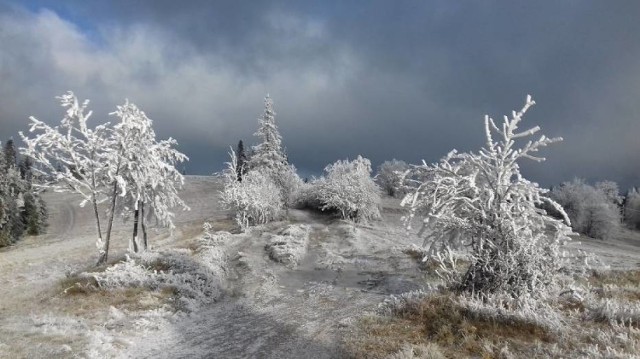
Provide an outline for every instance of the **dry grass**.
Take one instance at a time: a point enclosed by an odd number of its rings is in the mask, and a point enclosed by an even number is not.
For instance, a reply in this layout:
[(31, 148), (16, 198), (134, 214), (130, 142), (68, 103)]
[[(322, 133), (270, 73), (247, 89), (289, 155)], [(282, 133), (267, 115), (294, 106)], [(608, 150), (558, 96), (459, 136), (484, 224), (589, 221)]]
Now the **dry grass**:
[(636, 270), (624, 271), (617, 270), (613, 271), (608, 271), (604, 272), (594, 271), (588, 281), (593, 285), (604, 285), (631, 286), (640, 287), (640, 270)]
[[(595, 272), (582, 280), (582, 284), (588, 284), (590, 289), (585, 300), (560, 300), (555, 303), (558, 314), (562, 316), (563, 325), (555, 329), (513, 316), (488, 316), (462, 304), (453, 292), (444, 290), (421, 299), (410, 300), (396, 306), (385, 315), (370, 315), (362, 318), (345, 342), (346, 349), (355, 358), (388, 358), (395, 353), (397, 357), (411, 353), (410, 346), (435, 345), (447, 358), (555, 357), (610, 358), (637, 358), (640, 351), (640, 331), (633, 303), (640, 301), (640, 270), (624, 271)], [(602, 300), (607, 300), (611, 307), (602, 307)]]
[(556, 340), (553, 334), (543, 327), (523, 321), (512, 320), (501, 322), (484, 319), (469, 312), (455, 303), (452, 296), (447, 294), (439, 294), (422, 299), (417, 305), (411, 306), (391, 317), (372, 316), (363, 318), (359, 326), (359, 333), (347, 341), (347, 346), (355, 358), (384, 358), (401, 349), (406, 342), (416, 345), (436, 343), (447, 357), (475, 357), (488, 358), (495, 357), (504, 345), (518, 352), (526, 352), (539, 343), (550, 343)]
[[(141, 287), (130, 287), (118, 289), (102, 289), (93, 277), (79, 274), (75, 274), (59, 281), (56, 291), (51, 298), (55, 302), (68, 313), (79, 315), (90, 315), (97, 311), (107, 309), (112, 306), (118, 309), (122, 309), (139, 311), (155, 309), (167, 304), (174, 303), (179, 293), (176, 288), (168, 287), (157, 290)], [(154, 269), (169, 269), (168, 264), (158, 261)], [(105, 270), (107, 266), (92, 268), (92, 272), (100, 272)]]

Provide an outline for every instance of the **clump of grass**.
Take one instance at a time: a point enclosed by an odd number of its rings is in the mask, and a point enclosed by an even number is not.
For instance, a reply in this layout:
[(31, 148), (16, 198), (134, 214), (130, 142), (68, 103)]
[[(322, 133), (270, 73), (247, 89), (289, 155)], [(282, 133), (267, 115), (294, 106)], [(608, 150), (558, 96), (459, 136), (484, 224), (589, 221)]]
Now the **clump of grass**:
[(99, 287), (97, 281), (93, 277), (87, 276), (74, 275), (63, 279), (59, 283), (59, 287), (62, 293), (66, 295), (72, 296), (77, 295), (87, 295), (96, 291)]
[(437, 345), (442, 353), (449, 357), (494, 357), (504, 350), (505, 345), (519, 352), (527, 351), (538, 342), (556, 342), (555, 334), (542, 325), (512, 316), (501, 320), (497, 317), (486, 317), (478, 313), (472, 312), (459, 304), (452, 293), (440, 293), (429, 296), (395, 311), (394, 316), (376, 316), (363, 318), (360, 322), (360, 332), (347, 342), (347, 346), (356, 358), (384, 358), (401, 350), (406, 343), (417, 345)]
[(614, 270), (609, 271), (593, 271), (588, 281), (593, 285), (597, 285), (601, 286), (606, 285), (629, 286), (636, 287), (640, 287), (640, 270), (632, 270), (626, 271)]

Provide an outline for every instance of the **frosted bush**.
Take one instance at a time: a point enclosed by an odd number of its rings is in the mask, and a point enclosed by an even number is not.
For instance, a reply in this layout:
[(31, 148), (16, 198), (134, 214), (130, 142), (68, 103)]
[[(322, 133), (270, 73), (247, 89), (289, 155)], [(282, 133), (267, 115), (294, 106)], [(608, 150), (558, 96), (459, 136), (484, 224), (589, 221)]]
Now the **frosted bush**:
[(220, 295), (222, 291), (222, 281), (225, 275), (224, 266), (227, 258), (221, 248), (201, 247), (195, 258), (186, 250), (174, 250), (162, 252), (148, 252), (135, 257), (129, 257), (124, 261), (107, 268), (104, 272), (89, 273), (85, 274), (93, 277), (101, 288), (110, 289), (133, 287), (147, 288), (154, 290), (170, 289), (179, 292), (179, 300), (184, 310), (191, 311), (204, 303), (214, 302)]
[[(518, 129), (523, 115), (534, 103), (529, 96), (521, 112), (515, 112), (498, 127), (491, 118), (485, 116), (485, 129), (486, 145), (477, 153), (458, 153), (455, 149), (436, 164), (414, 166), (414, 170), (419, 173), (416, 190), (405, 197), (402, 204), (410, 209), (410, 214), (406, 217), (407, 227), (411, 229), (412, 222), (416, 215), (421, 217), (419, 234), (425, 238), (424, 245), (434, 254), (443, 252), (448, 248), (469, 248), (470, 265), (464, 274), (452, 284), (459, 290), (475, 293), (507, 293), (513, 296), (528, 294), (538, 295), (555, 280), (554, 274), (563, 266), (563, 257), (559, 247), (569, 239), (570, 229), (560, 220), (548, 216), (541, 206), (545, 204), (564, 214), (560, 206), (544, 195), (546, 191), (521, 176), (518, 162), (523, 159), (545, 160), (534, 155), (539, 149), (562, 139), (550, 139), (544, 136), (516, 147), (518, 139), (534, 135), (541, 128), (535, 127), (519, 133)], [(570, 223), (565, 214), (564, 221)]]
[(380, 217), (379, 207), (380, 203), (380, 190), (371, 177), (371, 165), (368, 159), (358, 156), (354, 161), (340, 160), (330, 165), (325, 168), (326, 176), (314, 181), (307, 199), (310, 203), (317, 203), (321, 211), (335, 211), (344, 219), (348, 219), (356, 221), (376, 219)]
[(383, 162), (378, 168), (377, 174), (375, 178), (380, 187), (390, 196), (396, 196), (402, 194), (403, 190), (403, 184), (405, 173), (409, 170), (409, 166), (403, 161), (394, 160)]
[(272, 181), (270, 176), (266, 175), (259, 169), (254, 169), (248, 172), (242, 177), (242, 181), (237, 181), (237, 162), (235, 154), (231, 149), (231, 162), (228, 163), (228, 168), (223, 172), (224, 188), (221, 194), (223, 204), (235, 211), (235, 220), (241, 228), (245, 229), (252, 225), (265, 224), (280, 217), (283, 209), (285, 205), (281, 193), (280, 188)]
[(618, 198), (614, 196), (611, 182), (601, 182), (597, 188), (587, 184), (583, 180), (575, 179), (570, 182), (565, 182), (551, 190), (550, 196), (562, 206), (571, 220), (572, 228), (576, 231), (591, 237), (601, 239), (608, 239), (617, 234), (621, 221), (621, 216), (618, 204)]

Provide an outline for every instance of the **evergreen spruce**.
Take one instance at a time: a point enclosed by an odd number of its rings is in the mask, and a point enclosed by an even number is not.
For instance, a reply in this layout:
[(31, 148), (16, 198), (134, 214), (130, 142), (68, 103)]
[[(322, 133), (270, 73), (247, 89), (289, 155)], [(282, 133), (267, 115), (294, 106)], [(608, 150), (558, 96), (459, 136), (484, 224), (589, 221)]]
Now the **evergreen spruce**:
[(237, 162), (237, 169), (236, 167), (237, 175), (237, 179), (240, 183), (242, 180), (243, 175), (246, 174), (247, 170), (247, 164), (248, 160), (244, 147), (243, 141), (241, 140), (238, 142), (236, 154)]
[(4, 161), (5, 159), (4, 166), (5, 170), (9, 169), (9, 168), (17, 166), (17, 154), (15, 148), (13, 139), (9, 139), (5, 144), (4, 149)]

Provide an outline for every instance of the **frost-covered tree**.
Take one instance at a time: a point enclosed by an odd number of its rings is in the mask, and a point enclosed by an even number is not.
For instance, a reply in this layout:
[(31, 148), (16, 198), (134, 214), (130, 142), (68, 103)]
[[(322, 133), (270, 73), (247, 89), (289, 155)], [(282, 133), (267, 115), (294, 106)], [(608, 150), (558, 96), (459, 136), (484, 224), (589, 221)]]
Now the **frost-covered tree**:
[[(500, 127), (489, 116), (485, 117), (486, 145), (477, 153), (459, 153), (453, 150), (437, 163), (430, 165), (424, 164), (414, 167), (431, 179), (420, 184), (416, 190), (405, 197), (402, 204), (410, 208), (409, 224), (414, 216), (421, 216), (419, 235), (423, 235), (431, 253), (442, 256), (451, 248), (468, 248), (470, 264), (467, 270), (455, 283), (457, 289), (477, 294), (506, 293), (515, 296), (527, 293), (535, 295), (552, 281), (561, 264), (560, 244), (569, 239), (570, 228), (560, 220), (550, 217), (539, 207), (546, 202), (560, 213), (564, 213), (559, 205), (543, 195), (547, 191), (522, 177), (518, 163), (525, 158), (541, 162), (545, 159), (534, 155), (541, 148), (562, 139), (550, 139), (543, 135), (536, 140), (530, 140), (521, 145), (516, 145), (519, 139), (532, 136), (541, 129), (537, 126), (525, 131), (519, 131), (519, 126), (525, 113), (534, 103), (529, 95), (521, 111), (513, 113), (511, 118), (505, 117)], [(565, 214), (565, 222), (570, 223)]]
[[(169, 209), (176, 205), (184, 205), (177, 195), (176, 183), (182, 184), (182, 177), (174, 167), (175, 163), (187, 159), (184, 155), (174, 150), (175, 140), (156, 141), (150, 120), (134, 105), (127, 102), (124, 106), (119, 106), (114, 113), (121, 121), (113, 127), (108, 123), (91, 128), (86, 124), (92, 112), (87, 112), (88, 100), (80, 103), (71, 91), (58, 98), (66, 111), (66, 115), (58, 126), (52, 127), (32, 117), (30, 132), (37, 133), (32, 139), (20, 134), (27, 146), (21, 150), (24, 155), (31, 157), (40, 168), (39, 172), (52, 178), (52, 182), (44, 185), (57, 191), (72, 192), (82, 195), (81, 207), (90, 202), (94, 211), (97, 233), (97, 246), (99, 250), (98, 265), (107, 262), (111, 234), (118, 198), (124, 199), (123, 203), (131, 203), (131, 208), (148, 207), (161, 223), (171, 226), (173, 215)], [(101, 226), (98, 204), (108, 201), (108, 220), (104, 238)], [(144, 222), (142, 231), (146, 233)]]
[(13, 165), (6, 169), (3, 169), (0, 178), (0, 194), (2, 210), (2, 218), (0, 218), (0, 246), (8, 245), (17, 241), (22, 236), (25, 226), (23, 219), (22, 213), (24, 209), (24, 195), (26, 188), (23, 180), (21, 180), (19, 172), (15, 165)]
[[(152, 120), (134, 104), (126, 101), (124, 105), (120, 106), (112, 114), (119, 118), (119, 122), (114, 125), (112, 135), (116, 150), (111, 153), (113, 157), (112, 163), (117, 164), (110, 170), (110, 177), (114, 183), (112, 198), (123, 197), (124, 210), (132, 210), (134, 214), (134, 225), (130, 248), (133, 252), (137, 252), (148, 247), (144, 209), (151, 211), (161, 225), (173, 228), (173, 220), (174, 214), (171, 209), (177, 206), (188, 209), (187, 205), (180, 199), (177, 192), (184, 182), (182, 174), (176, 169), (175, 164), (188, 160), (186, 156), (173, 148), (178, 142), (171, 138), (157, 142), (155, 133), (152, 127)], [(141, 243), (138, 238), (138, 229), (140, 223), (144, 235)], [(110, 213), (115, 212), (115, 202)]]
[(223, 171), (222, 176), (224, 184), (224, 188), (221, 194), (222, 202), (228, 207), (234, 210), (236, 221), (241, 228), (245, 229), (252, 225), (264, 224), (280, 217), (283, 207), (283, 200), (281, 196), (281, 191), (273, 181), (270, 175), (263, 173), (260, 168), (255, 168), (245, 174), (241, 182), (237, 180), (238, 167), (237, 156), (231, 148), (230, 157), (231, 161), (227, 163), (227, 168)]
[(281, 192), (282, 202), (285, 207), (291, 205), (293, 201), (293, 195), (302, 181), (297, 175), (294, 167), (288, 164), (287, 157), (282, 148), (282, 138), (277, 127), (275, 120), (276, 113), (273, 108), (273, 100), (267, 95), (264, 101), (265, 105), (264, 111), (262, 115), (259, 119), (259, 126), (258, 130), (254, 135), (258, 137), (261, 141), (258, 145), (254, 146), (248, 162), (248, 172), (258, 170), (264, 176), (268, 176)]
[(403, 161), (394, 160), (383, 162), (378, 168), (378, 172), (375, 178), (379, 186), (390, 196), (395, 196), (401, 193), (402, 191), (405, 173), (410, 167)]
[[(602, 239), (606, 239), (610, 238), (616, 234), (619, 228), (621, 221), (621, 215), (617, 202), (617, 198), (613, 194), (613, 190), (606, 193), (600, 189), (592, 186), (579, 179), (575, 179), (570, 182), (565, 182), (551, 190), (550, 196), (563, 207), (571, 220), (572, 227), (575, 231), (594, 238)], [(611, 185), (606, 187), (610, 189)]]
[(616, 182), (606, 180), (599, 182), (595, 183), (595, 188), (599, 191), (603, 193), (609, 201), (617, 206), (621, 206), (624, 198), (620, 194), (619, 187)]
[(40, 167), (33, 170), (42, 176), (51, 178), (51, 182), (40, 184), (40, 186), (52, 189), (57, 192), (70, 192), (79, 194), (83, 198), (79, 205), (83, 208), (87, 203), (91, 203), (95, 219), (97, 236), (96, 245), (100, 248), (104, 248), (98, 205), (109, 198), (105, 191), (108, 185), (106, 173), (111, 159), (107, 156), (111, 144), (109, 140), (111, 133), (107, 123), (93, 128), (89, 127), (87, 123), (93, 112), (87, 110), (89, 100), (79, 102), (73, 92), (69, 91), (58, 98), (62, 107), (67, 110), (59, 125), (52, 127), (34, 117), (30, 117), (31, 123), (29, 132), (35, 134), (31, 139), (20, 132), (20, 136), (27, 146), (20, 149), (22, 154), (32, 159)]
[(375, 183), (371, 177), (371, 164), (368, 159), (358, 156), (354, 161), (339, 160), (325, 168), (325, 176), (313, 182), (307, 196), (307, 202), (316, 203), (321, 211), (334, 211), (342, 218), (356, 221), (376, 219), (380, 216), (379, 207), (381, 199), (380, 194), (381, 190)]
[(254, 135), (258, 137), (261, 141), (259, 144), (253, 147), (253, 151), (249, 163), (249, 169), (259, 168), (266, 169), (270, 171), (276, 171), (286, 164), (286, 158), (282, 149), (282, 138), (277, 127), (275, 120), (276, 113), (273, 108), (273, 100), (267, 95), (264, 100), (264, 111), (262, 115), (259, 119), (259, 126), (258, 130)]
[(636, 229), (640, 229), (640, 194), (637, 188), (632, 188), (628, 193), (625, 200), (624, 211), (624, 219), (626, 224), (631, 228)]

